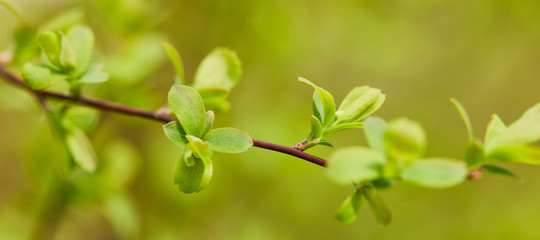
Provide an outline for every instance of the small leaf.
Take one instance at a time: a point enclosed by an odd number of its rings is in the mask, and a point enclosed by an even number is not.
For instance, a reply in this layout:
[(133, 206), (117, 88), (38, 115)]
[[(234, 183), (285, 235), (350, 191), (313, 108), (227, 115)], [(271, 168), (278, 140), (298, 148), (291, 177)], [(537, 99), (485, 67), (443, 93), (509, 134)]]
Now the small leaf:
[(424, 154), (426, 146), (426, 139), (424, 130), (419, 123), (406, 118), (399, 118), (388, 123), (384, 136), (384, 142), (386, 151), (389, 157), (393, 159), (402, 160), (409, 162), (420, 157)]
[(364, 124), (363, 122), (352, 122), (348, 123), (343, 123), (335, 125), (330, 127), (325, 130), (323, 135), (325, 136), (331, 133), (332, 133), (348, 129), (359, 128), (363, 128)]
[(251, 137), (246, 133), (240, 130), (233, 128), (215, 128), (217, 129), (210, 130), (203, 139), (204, 141), (208, 142), (212, 151), (228, 153), (238, 153), (246, 151), (250, 148), (253, 144)]
[[(209, 163), (205, 163), (202, 159), (194, 157), (189, 147), (186, 147), (182, 156), (179, 160), (174, 171), (174, 182), (177, 186), (180, 191), (187, 194), (199, 192), (206, 187), (209, 183), (211, 179), (213, 170), (211, 160)], [(192, 162), (192, 164), (187, 164), (187, 162)]]
[(471, 122), (469, 117), (465, 109), (461, 103), (456, 99), (455, 98), (451, 98), (450, 100), (454, 105), (458, 111), (464, 122), (468, 133), (468, 137), (469, 141), (474, 141), (474, 136)]
[(202, 98), (196, 90), (190, 87), (183, 85), (175, 85), (170, 89), (168, 96), (168, 102), (183, 128), (186, 133), (198, 137), (202, 137), (205, 131), (206, 125), (206, 115)]
[[(84, 73), (87, 69), (91, 58), (94, 44), (94, 36), (92, 31), (89, 27), (78, 25), (70, 28), (66, 34), (66, 38), (67, 38), (73, 50), (75, 55), (76, 65), (76, 69), (75, 76), (79, 76)], [(105, 82), (108, 77), (107, 75), (104, 79)]]
[(484, 143), (486, 151), (487, 152), (491, 151), (494, 147), (496, 143), (495, 140), (499, 135), (507, 129), (506, 125), (504, 123), (499, 117), (498, 115), (494, 114), (491, 116), (491, 120), (488, 124), (484, 140)]
[(225, 48), (218, 48), (215, 49), (205, 57), (199, 66), (195, 74), (193, 85), (193, 87), (197, 89), (208, 88), (222, 88), (230, 91), (237, 83), (240, 79), (242, 71), (241, 67), (241, 63), (235, 51)]
[(206, 120), (205, 131), (203, 135), (204, 137), (212, 128), (215, 116), (213, 111), (207, 111), (206, 114)]
[(539, 103), (529, 109), (522, 115), (520, 119), (510, 125), (496, 137), (490, 147), (494, 148), (498, 146), (509, 145), (520, 145), (532, 143), (540, 140), (540, 103)]
[(99, 83), (107, 81), (109, 77), (108, 73), (98, 70), (89, 70), (76, 81), (80, 84), (92, 84)]
[(205, 106), (209, 109), (211, 109), (220, 112), (225, 112), (229, 110), (230, 109), (230, 105), (228, 101), (226, 100), (229, 95), (229, 91), (225, 89), (221, 88), (204, 88), (202, 89), (197, 89), (203, 99)]
[(32, 63), (28, 63), (23, 66), (22, 72), (22, 76), (24, 81), (26, 85), (35, 90), (40, 90), (49, 87), (58, 82), (66, 79), (67, 77), (63, 75), (57, 73), (53, 70), (47, 66), (40, 64)]
[(339, 184), (346, 185), (353, 183), (362, 183), (360, 182), (376, 179), (381, 176), (382, 167), (385, 162), (384, 158), (376, 152), (364, 147), (347, 147), (336, 150), (329, 158), (328, 165), (326, 170), (326, 174), (330, 179)]
[(509, 145), (505, 146), (501, 146), (494, 149), (489, 153), (488, 153), (486, 157), (487, 161), (496, 161), (515, 162), (527, 164), (540, 165), (540, 148), (535, 146), (521, 145)]
[(465, 165), (461, 162), (450, 159), (440, 158), (432, 158), (428, 159), (423, 159), (415, 162), (400, 175), (404, 181), (418, 186), (437, 188), (445, 188), (454, 186), (462, 183), (465, 179), (468, 171)]
[(185, 84), (185, 80), (183, 63), (180, 55), (173, 45), (167, 42), (163, 42), (163, 46), (165, 49), (172, 63), (175, 70), (177, 76), (179, 80), (179, 84)]
[(334, 121), (335, 111), (335, 104), (333, 96), (327, 91), (319, 87), (308, 80), (299, 76), (298, 81), (305, 83), (313, 87), (315, 91), (313, 98), (314, 110), (315, 116), (318, 117), (321, 122), (323, 127), (327, 127)]
[(391, 222), (392, 217), (391, 212), (386, 204), (381, 197), (377, 194), (376, 190), (372, 187), (364, 186), (363, 189), (362, 193), (369, 205), (373, 215), (378, 224), (387, 225)]
[(362, 195), (360, 190), (356, 189), (354, 193), (348, 197), (346, 198), (337, 211), (335, 215), (335, 219), (341, 223), (341, 224), (348, 225), (353, 223), (356, 219), (361, 206)]
[(50, 63), (57, 67), (58, 67), (60, 71), (63, 67), (60, 61), (60, 54), (62, 46), (62, 37), (59, 33), (51, 32), (44, 32), (39, 35), (39, 44), (41, 48), (44, 55)]
[(173, 143), (181, 148), (184, 148), (188, 143), (188, 141), (185, 136), (186, 134), (182, 128), (181, 124), (177, 121), (176, 121), (165, 124), (164, 126), (163, 126), (166, 137)]
[(189, 147), (192, 151), (194, 157), (199, 158), (206, 164), (211, 164), (211, 160), (210, 160), (212, 153), (208, 142), (205, 142), (199, 138), (190, 135), (186, 135), (187, 140), (188, 139), (189, 143)]
[(482, 167), (484, 172), (487, 173), (491, 174), (502, 175), (518, 179), (518, 177), (512, 172), (504, 168), (499, 167), (494, 165), (483, 165)]
[(58, 14), (41, 25), (39, 32), (65, 30), (74, 25), (83, 22), (85, 16), (84, 12), (82, 8), (73, 8)]
[(323, 131), (321, 123), (315, 116), (312, 116), (311, 119), (311, 129), (309, 134), (307, 138), (308, 141), (318, 141), (322, 138), (323, 134)]
[(475, 140), (476, 141), (468, 142), (465, 149), (465, 154), (464, 159), (466, 164), (471, 168), (473, 168), (482, 165), (485, 159), (484, 158), (484, 149), (482, 145), (479, 141)]
[(84, 132), (87, 132), (95, 127), (99, 118), (100, 114), (98, 110), (92, 108), (79, 106), (71, 106), (64, 114), (63, 118), (66, 119)]
[(357, 87), (352, 90), (345, 98), (336, 113), (337, 117), (336, 123), (340, 123), (345, 122), (345, 123), (352, 122), (365, 118), (379, 108), (385, 100), (384, 96), (379, 89), (371, 88), (365, 86), (363, 87)]
[(335, 147), (330, 143), (324, 140), (320, 140), (318, 144), (319, 145), (327, 146), (328, 147), (333, 147), (331, 148)]
[(386, 156), (386, 152), (384, 142), (384, 134), (386, 130), (387, 126), (386, 122), (383, 119), (375, 117), (368, 117), (364, 123), (364, 131), (369, 147), (383, 156)]
[(90, 141), (84, 133), (84, 132), (72, 124), (67, 121), (63, 121), (63, 126), (65, 130), (64, 140), (67, 147), (70, 155), (77, 164), (85, 171), (92, 172), (96, 170), (97, 157), (95, 152)]

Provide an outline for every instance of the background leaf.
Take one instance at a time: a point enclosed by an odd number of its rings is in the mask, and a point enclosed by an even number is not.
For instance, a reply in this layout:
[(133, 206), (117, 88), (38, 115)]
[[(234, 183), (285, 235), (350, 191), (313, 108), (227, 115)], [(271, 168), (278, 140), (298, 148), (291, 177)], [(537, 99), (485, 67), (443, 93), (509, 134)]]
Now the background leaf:
[(431, 158), (427, 159), (419, 160), (415, 162), (401, 174), (403, 180), (408, 183), (425, 187), (440, 188), (445, 188), (457, 185), (464, 181), (468, 172), (466, 166), (461, 162), (450, 159), (440, 158)]
[(49, 87), (58, 82), (66, 79), (66, 76), (57, 73), (53, 70), (46, 66), (41, 64), (32, 63), (28, 63), (23, 66), (22, 72), (22, 76), (24, 81), (26, 85), (35, 90), (40, 90)]
[(371, 149), (377, 152), (383, 156), (386, 156), (386, 152), (384, 142), (384, 134), (387, 127), (387, 123), (383, 119), (375, 117), (368, 117), (364, 123), (364, 132), (367, 142)]
[(383, 200), (377, 193), (375, 189), (376, 188), (364, 186), (363, 189), (362, 193), (369, 205), (373, 215), (375, 219), (379, 224), (386, 225), (390, 224), (392, 217), (391, 212), (384, 201)]
[(345, 225), (352, 224), (356, 219), (361, 207), (362, 194), (360, 190), (356, 188), (354, 193), (348, 197), (346, 198), (337, 211), (335, 215), (335, 219), (340, 222), (340, 223)]
[(208, 88), (222, 88), (230, 91), (237, 83), (240, 79), (242, 72), (241, 63), (235, 51), (227, 48), (216, 48), (205, 57), (199, 66), (195, 74), (193, 85), (193, 87), (197, 89)]
[(180, 55), (174, 46), (167, 42), (163, 42), (163, 46), (165, 49), (174, 68), (176, 74), (179, 80), (179, 84), (185, 84), (185, 79), (183, 63)]
[(339, 184), (348, 185), (352, 183), (360, 183), (364, 181), (372, 180), (380, 177), (382, 170), (382, 166), (385, 162), (384, 158), (376, 152), (364, 147), (347, 147), (336, 150), (329, 158), (326, 174), (330, 179)]
[(511, 171), (504, 168), (493, 165), (483, 165), (482, 167), (484, 172), (489, 174), (493, 174), (507, 176), (516, 179), (518, 179), (518, 177), (512, 172)]
[(80, 84), (92, 84), (105, 82), (107, 81), (109, 77), (108, 73), (104, 72), (100, 70), (89, 70), (80, 78), (76, 81)]
[(66, 38), (67, 38), (75, 54), (76, 66), (75, 76), (79, 76), (84, 73), (87, 69), (92, 55), (94, 43), (94, 35), (91, 29), (86, 26), (78, 25), (70, 28), (66, 34)]
[(64, 140), (71, 156), (76, 163), (84, 170), (89, 172), (93, 172), (96, 168), (97, 158), (96, 154), (90, 141), (84, 133), (84, 132), (72, 124), (66, 121), (62, 121), (65, 131)]
[(540, 103), (539, 103), (529, 109), (515, 122), (509, 125), (508, 128), (503, 131), (493, 140), (495, 142), (489, 147), (495, 148), (496, 146), (511, 145), (516, 145), (527, 144), (535, 142), (540, 139)]
[(406, 118), (399, 118), (388, 123), (384, 135), (384, 142), (386, 151), (389, 157), (394, 158), (392, 159), (411, 161), (422, 156), (424, 154), (426, 147), (426, 138), (424, 130), (419, 123)]

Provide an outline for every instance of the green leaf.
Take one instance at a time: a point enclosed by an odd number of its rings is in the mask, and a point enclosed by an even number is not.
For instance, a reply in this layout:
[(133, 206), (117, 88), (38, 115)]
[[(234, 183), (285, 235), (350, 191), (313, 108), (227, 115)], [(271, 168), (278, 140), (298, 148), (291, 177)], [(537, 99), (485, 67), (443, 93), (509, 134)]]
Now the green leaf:
[(77, 163), (84, 171), (92, 172), (96, 170), (97, 157), (95, 152), (90, 141), (84, 133), (84, 132), (71, 123), (67, 121), (63, 121), (62, 123), (65, 130), (64, 134), (64, 140), (67, 147), (70, 155), (76, 164)]
[(41, 25), (39, 32), (65, 30), (74, 25), (83, 22), (85, 15), (83, 9), (77, 7), (60, 13)]
[(206, 115), (203, 101), (199, 93), (193, 88), (183, 85), (176, 85), (171, 88), (168, 95), (168, 102), (181, 124), (186, 133), (198, 137), (202, 137), (206, 129)]
[(485, 159), (484, 158), (484, 149), (482, 145), (479, 141), (475, 140), (473, 142), (469, 141), (466, 146), (464, 159), (466, 164), (472, 168), (482, 165)]
[(348, 123), (343, 123), (332, 126), (324, 130), (324, 136), (329, 134), (332, 133), (348, 129), (359, 128), (363, 128), (364, 124), (363, 122), (352, 122)]
[(179, 80), (179, 84), (185, 84), (185, 80), (183, 63), (180, 55), (173, 45), (167, 42), (163, 42), (163, 46), (165, 49), (172, 63), (175, 70), (177, 76)]
[(204, 137), (212, 128), (215, 116), (213, 111), (207, 111), (206, 114), (206, 120), (205, 131), (203, 135)]
[(465, 124), (468, 133), (468, 137), (469, 141), (474, 141), (474, 136), (471, 122), (469, 117), (465, 109), (461, 103), (456, 99), (455, 98), (451, 98), (450, 100), (454, 105), (458, 111)]
[(510, 125), (496, 137), (490, 147), (494, 148), (498, 146), (509, 145), (520, 145), (532, 143), (538, 141), (540, 138), (540, 103), (539, 103), (529, 109), (522, 115), (520, 119)]
[(76, 126), (84, 132), (87, 132), (95, 127), (99, 119), (100, 112), (97, 110), (92, 108), (79, 106), (72, 106), (65, 112), (63, 117)]
[(379, 89), (371, 88), (365, 86), (363, 87), (357, 87), (350, 91), (341, 104), (339, 108), (336, 113), (337, 118), (336, 122), (339, 123), (346, 122), (344, 123), (352, 122), (363, 119), (375, 111), (381, 106), (385, 99), (385, 97)]
[(314, 115), (319, 118), (320, 122), (321, 122), (323, 127), (327, 127), (334, 121), (335, 111), (335, 104), (333, 96), (327, 91), (319, 87), (308, 80), (299, 76), (298, 81), (305, 83), (311, 86), (316, 90), (313, 97)]
[(387, 225), (391, 222), (392, 217), (391, 212), (386, 204), (381, 197), (377, 194), (376, 190), (372, 187), (364, 186), (363, 189), (362, 193), (369, 205), (373, 215), (378, 224)]
[(320, 121), (314, 116), (312, 114), (311, 121), (311, 129), (309, 134), (307, 138), (308, 141), (318, 141), (322, 138), (323, 134), (323, 128)]
[(230, 91), (237, 83), (240, 79), (242, 71), (241, 67), (241, 63), (235, 51), (225, 48), (216, 48), (203, 59), (196, 72), (194, 78), (193, 87), (197, 89), (208, 88), (222, 88)]
[(68, 71), (72, 69), (76, 66), (76, 59), (74, 51), (72, 47), (66, 37), (60, 33), (50, 32), (44, 32), (39, 35), (39, 43), (43, 53), (47, 60), (53, 65), (60, 71)]
[(45, 65), (33, 63), (28, 63), (23, 66), (22, 73), (23, 80), (25, 84), (34, 90), (40, 90), (51, 86), (59, 81), (66, 80), (66, 76), (59, 74)]
[(80, 84), (92, 84), (99, 83), (107, 81), (109, 77), (108, 73), (104, 72), (100, 70), (89, 70), (76, 81)]
[(186, 134), (182, 128), (181, 124), (177, 121), (176, 121), (165, 124), (164, 126), (163, 126), (166, 137), (173, 143), (181, 148), (183, 148), (189, 143), (185, 136)]
[(209, 131), (205, 136), (203, 140), (209, 143), (210, 148), (212, 151), (228, 153), (238, 153), (246, 151), (250, 148), (253, 144), (251, 137), (246, 133), (240, 130), (233, 128), (217, 128)]
[(188, 145), (189, 149), (193, 152), (193, 156), (197, 158), (199, 158), (206, 164), (211, 164), (211, 160), (210, 160), (212, 153), (208, 142), (205, 142), (199, 138), (189, 135), (184, 136), (186, 137), (189, 143)]
[(364, 131), (366, 139), (370, 148), (377, 152), (383, 156), (386, 156), (386, 152), (384, 142), (384, 134), (387, 127), (387, 123), (383, 119), (375, 117), (368, 117), (364, 122)]
[(199, 192), (206, 187), (209, 183), (211, 179), (213, 170), (211, 161), (206, 162), (201, 159), (194, 156), (189, 144), (184, 150), (184, 151), (175, 168), (174, 173), (174, 182), (177, 186), (180, 191), (187, 194)]
[(318, 144), (319, 145), (327, 146), (328, 147), (333, 147), (331, 148), (335, 147), (330, 143), (324, 140), (320, 140)]
[(385, 162), (384, 158), (376, 152), (364, 147), (347, 147), (336, 150), (329, 158), (326, 174), (330, 179), (339, 184), (346, 185), (353, 183), (359, 183), (375, 179), (381, 176), (382, 167)]
[(487, 152), (491, 151), (495, 146), (496, 142), (495, 143), (497, 136), (498, 136), (507, 129), (506, 125), (504, 123), (499, 117), (498, 115), (494, 114), (493, 114), (489, 123), (488, 124), (484, 140), (484, 144), (486, 151)]
[(512, 172), (504, 168), (499, 167), (494, 165), (483, 165), (482, 167), (484, 172), (490, 174), (502, 175), (518, 179), (518, 177)]
[(398, 160), (403, 160), (409, 163), (413, 160), (420, 157), (424, 154), (426, 147), (426, 139), (424, 130), (419, 123), (406, 118), (399, 118), (388, 123), (384, 136), (384, 142), (386, 151), (389, 157)]
[(418, 186), (437, 188), (445, 188), (457, 185), (463, 182), (466, 178), (468, 171), (463, 162), (456, 161), (452, 159), (440, 158), (431, 158), (427, 159), (423, 159), (415, 162), (400, 175), (404, 181)]
[(229, 95), (229, 91), (225, 89), (221, 88), (204, 88), (202, 89), (197, 89), (203, 99), (205, 106), (209, 109), (211, 109), (220, 112), (224, 112), (229, 110), (230, 109), (230, 105), (228, 101), (226, 100)]
[(341, 205), (337, 211), (335, 215), (335, 219), (341, 223), (341, 224), (348, 225), (353, 223), (356, 219), (361, 206), (362, 195), (360, 190), (355, 188), (355, 192), (347, 198), (345, 200)]
[(540, 148), (535, 146), (519, 145), (507, 145), (505, 146), (501, 146), (494, 149), (488, 153), (486, 157), (487, 161), (496, 161), (515, 162), (527, 164), (540, 165)]
[[(79, 76), (84, 73), (87, 69), (91, 58), (94, 44), (94, 35), (92, 31), (89, 27), (85, 26), (78, 25), (70, 28), (66, 34), (66, 38), (67, 38), (74, 52), (75, 56), (76, 67), (75, 76)], [(105, 73), (99, 72), (103, 75)], [(106, 76), (104, 82), (108, 76)]]

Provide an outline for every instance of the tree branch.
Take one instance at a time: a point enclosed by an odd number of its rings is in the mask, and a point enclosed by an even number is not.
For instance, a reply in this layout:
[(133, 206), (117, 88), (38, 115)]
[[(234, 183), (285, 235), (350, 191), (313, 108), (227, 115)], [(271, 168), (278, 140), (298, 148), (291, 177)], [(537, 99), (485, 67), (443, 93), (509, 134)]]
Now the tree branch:
[[(133, 116), (166, 123), (178, 120), (177, 119), (165, 114), (152, 111), (143, 110), (101, 100), (88, 98), (79, 97), (43, 90), (34, 90), (30, 88), (17, 76), (10, 72), (0, 63), (0, 74), (6, 81), (32, 92), (35, 93), (39, 101), (43, 103), (43, 98), (48, 97), (70, 101), (74, 103), (91, 107), (105, 111), (109, 111), (121, 114)], [(327, 161), (323, 159), (298, 150), (292, 147), (282, 145), (253, 139), (254, 146), (257, 147), (279, 152), (293, 156), (302, 159), (320, 166), (326, 167)]]

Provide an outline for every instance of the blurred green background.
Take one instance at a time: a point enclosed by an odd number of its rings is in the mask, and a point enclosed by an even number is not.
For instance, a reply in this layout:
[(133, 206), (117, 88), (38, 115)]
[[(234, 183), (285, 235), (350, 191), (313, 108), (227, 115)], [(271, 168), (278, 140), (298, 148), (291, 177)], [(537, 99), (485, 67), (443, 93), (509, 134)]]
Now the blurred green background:
[[(389, 119), (405, 116), (422, 123), (426, 130), (429, 142), (427, 155), (461, 158), (467, 135), (462, 122), (448, 99), (456, 96), (468, 110), (478, 137), (482, 137), (491, 113), (498, 113), (505, 122), (511, 122), (540, 100), (540, 2), (531, 0), (520, 1), (502, 0), (455, 1), (449, 0), (325, 1), (287, 0), (231, 1), (161, 1), (125, 0), (65, 1), (16, 0), (32, 23), (40, 24), (60, 12), (80, 5), (97, 37), (97, 58), (111, 73), (111, 81), (88, 92), (92, 95), (146, 109), (157, 109), (166, 102), (166, 95), (175, 75), (160, 45), (162, 38), (170, 41), (181, 53), (189, 81), (204, 56), (217, 46), (226, 46), (236, 50), (243, 64), (243, 78), (230, 97), (232, 107), (229, 112), (216, 115), (216, 125), (237, 127), (246, 131), (254, 138), (289, 145), (300, 141), (308, 134), (312, 89), (296, 81), (297, 76), (304, 76), (333, 93), (338, 102), (355, 86), (368, 85), (382, 89), (388, 99), (376, 115)], [(182, 195), (172, 183), (172, 171), (181, 151), (166, 139), (159, 123), (104, 112), (90, 136), (101, 160), (123, 158), (125, 166), (136, 166), (137, 173), (122, 192), (131, 199), (136, 213), (132, 218), (141, 226), (124, 227), (139, 239), (540, 239), (537, 221), (540, 217), (540, 167), (505, 164), (525, 181), (492, 176), (449, 189), (425, 189), (402, 184), (381, 193), (393, 212), (393, 222), (387, 228), (376, 224), (365, 205), (354, 225), (343, 226), (333, 219), (334, 211), (353, 189), (335, 185), (324, 176), (322, 168), (289, 156), (255, 148), (245, 153), (233, 155), (214, 154), (214, 178), (206, 190), (194, 195)], [(35, 212), (45, 185), (40, 177), (54, 159), (64, 157), (61, 148), (52, 135), (46, 120), (32, 96), (0, 81), (0, 236), (6, 239), (25, 238), (34, 224)], [(56, 239), (121, 239), (103, 212), (101, 204), (73, 199), (57, 230)], [(12, 33), (19, 21), (6, 10), (0, 7), (0, 49), (9, 49)], [(337, 146), (365, 144), (361, 129), (332, 134), (329, 140)], [(318, 147), (308, 152), (325, 158), (332, 151), (328, 147)], [(143, 57), (131, 56), (130, 52), (140, 52)]]

